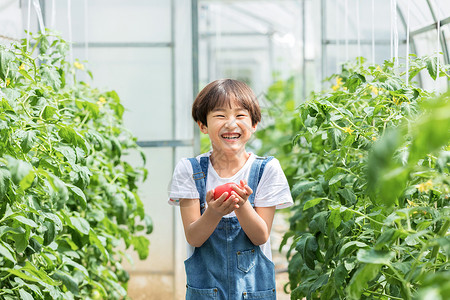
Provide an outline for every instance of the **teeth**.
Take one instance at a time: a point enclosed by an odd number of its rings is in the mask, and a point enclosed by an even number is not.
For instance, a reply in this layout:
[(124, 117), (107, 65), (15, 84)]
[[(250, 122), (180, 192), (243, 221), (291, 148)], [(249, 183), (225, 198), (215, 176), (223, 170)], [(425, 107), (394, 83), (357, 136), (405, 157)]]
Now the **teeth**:
[(238, 139), (240, 136), (240, 134), (234, 134), (232, 135), (223, 135), (221, 136), (225, 139)]

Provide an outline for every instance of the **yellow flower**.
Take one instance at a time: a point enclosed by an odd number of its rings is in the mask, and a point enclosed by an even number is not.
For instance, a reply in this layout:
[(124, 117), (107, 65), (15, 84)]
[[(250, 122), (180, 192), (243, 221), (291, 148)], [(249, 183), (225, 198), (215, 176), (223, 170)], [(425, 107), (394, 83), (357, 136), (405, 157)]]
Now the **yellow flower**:
[(377, 71), (381, 72), (384, 71), (380, 68), (379, 64), (376, 68)]
[(105, 98), (101, 96), (97, 102), (97, 105), (100, 107), (104, 107), (102, 106), (106, 103), (106, 99)]
[(371, 92), (375, 94), (376, 95), (380, 94), (379, 93), (379, 89), (378, 88), (374, 86), (370, 86)]
[(417, 204), (412, 201), (408, 200), (407, 199), (408, 204), (413, 207), (413, 206), (417, 206)]
[(376, 141), (377, 139), (374, 135), (372, 138), (372, 141)]
[(400, 103), (399, 99), (398, 99), (394, 96), (393, 95), (392, 99), (394, 103), (394, 104), (398, 105)]
[(74, 62), (74, 67), (81, 70), (84, 70), (84, 65), (78, 62)]
[(342, 130), (343, 128), (344, 132), (351, 134), (350, 135), (355, 131), (350, 128), (352, 127), (343, 127)]
[(23, 63), (19, 66), (19, 70), (24, 70), (25, 69), (25, 65)]
[(423, 192), (428, 192), (433, 186), (433, 184), (431, 180), (426, 181), (428, 182), (418, 184), (417, 186), (416, 184), (416, 189), (417, 187), (418, 191), (422, 193)]
[(10, 80), (8, 77), (6, 80), (6, 86), (8, 87), (10, 84)]
[[(334, 85), (333, 84), (332, 89), (335, 91), (339, 89), (344, 83), (343, 84), (343, 79), (341, 77), (337, 76), (336, 79), (336, 85)], [(346, 89), (345, 87), (344, 89)]]

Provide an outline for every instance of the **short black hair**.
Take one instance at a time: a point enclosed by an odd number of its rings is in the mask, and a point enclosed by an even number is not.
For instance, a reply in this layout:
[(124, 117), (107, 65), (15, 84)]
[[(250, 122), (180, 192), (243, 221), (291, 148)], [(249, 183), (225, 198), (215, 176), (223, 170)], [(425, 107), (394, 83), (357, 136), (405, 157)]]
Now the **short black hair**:
[(253, 91), (246, 83), (232, 79), (220, 79), (212, 82), (205, 86), (198, 94), (192, 106), (192, 116), (195, 122), (199, 121), (207, 127), (207, 114), (217, 107), (223, 107), (227, 105), (231, 106), (231, 100), (234, 98), (238, 105), (249, 111), (252, 121), (253, 126), (260, 122), (261, 118), (261, 112), (259, 103)]

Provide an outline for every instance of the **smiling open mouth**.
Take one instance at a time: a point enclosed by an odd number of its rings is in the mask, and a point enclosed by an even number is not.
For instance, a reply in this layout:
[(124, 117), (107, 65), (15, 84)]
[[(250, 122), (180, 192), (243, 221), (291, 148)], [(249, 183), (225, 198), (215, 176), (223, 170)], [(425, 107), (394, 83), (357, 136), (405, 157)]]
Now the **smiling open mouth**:
[(221, 137), (225, 139), (230, 140), (238, 139), (241, 135), (242, 134), (236, 133), (228, 133), (226, 134), (222, 134)]

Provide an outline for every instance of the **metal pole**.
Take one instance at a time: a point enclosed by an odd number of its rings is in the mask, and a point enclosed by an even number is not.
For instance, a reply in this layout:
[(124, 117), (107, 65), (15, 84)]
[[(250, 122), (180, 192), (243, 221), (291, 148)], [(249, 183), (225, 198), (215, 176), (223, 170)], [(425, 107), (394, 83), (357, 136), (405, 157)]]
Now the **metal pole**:
[[(440, 46), (442, 49), (444, 61), (444, 64), (448, 64), (450, 60), (444, 31), (442, 30), (439, 32), (440, 26), (441, 28), (441, 23), (440, 19), (438, 19), (437, 15), (433, 9), (432, 4), (431, 6), (430, 0), (427, 0), (428, 5), (433, 18), (436, 24), (436, 28), (438, 31), (440, 34), (439, 38), (440, 42)], [(450, 81), (447, 80), (447, 87), (450, 87)], [(437, 81), (439, 77), (439, 71), (437, 74)], [(437, 53), (437, 58), (439, 58), (439, 56)], [(439, 9), (439, 7), (436, 8)]]
[[(411, 32), (409, 37), (410, 41), (409, 45), (411, 49), (411, 52), (417, 54), (416, 45), (415, 46), (415, 41), (412, 37)], [(399, 18), (402, 24), (405, 28), (407, 27), (406, 21), (401, 10), (398, 7), (397, 9), (397, 13), (398, 11)], [(423, 81), (422, 80), (422, 76), (420, 72), (419, 72), (417, 76), (417, 78), (419, 86), (422, 86)], [(404, 30), (406, 31), (406, 29)]]
[(306, 46), (306, 23), (305, 16), (306, 18), (305, 7), (305, 0), (302, 0), (302, 51), (303, 58), (302, 69), (302, 102), (305, 101), (306, 97)]
[[(199, 91), (199, 57), (198, 59), (199, 52), (198, 39), (199, 35), (198, 28), (198, 0), (192, 0), (191, 13), (192, 21), (191, 19), (192, 31), (192, 72), (193, 79), (192, 77), (193, 87), (193, 99), (195, 99)], [(200, 134), (196, 124), (194, 124), (194, 154), (196, 155), (200, 154), (201, 149), (200, 148)]]
[[(176, 112), (176, 87), (175, 48), (175, 28), (176, 24), (175, 19), (176, 18), (175, 11), (175, 0), (171, 0), (170, 4), (171, 14), (171, 45), (170, 49), (171, 53), (171, 102), (172, 140), (176, 140), (176, 125), (177, 121)], [(172, 239), (173, 243), (172, 256), (174, 270), (173, 271), (173, 300), (176, 300), (177, 296), (177, 292), (178, 274), (177, 270), (178, 268), (178, 263), (176, 249), (178, 248), (177, 242), (178, 238), (177, 229), (178, 222), (177, 220), (176, 207), (172, 207)], [(172, 146), (172, 168), (174, 168), (176, 161), (176, 146)]]
[[(326, 19), (325, 21), (326, 10), (325, 6), (326, 6), (325, 0), (321, 0), (321, 37), (322, 41), (321, 46), (321, 52), (322, 56), (321, 59), (322, 63), (322, 67), (321, 69), (322, 73), (320, 78), (325, 78), (326, 70), (327, 59), (326, 58), (327, 53), (326, 50), (326, 42), (325, 44), (326, 38)], [(320, 87), (323, 88), (323, 87), (324, 86)]]

